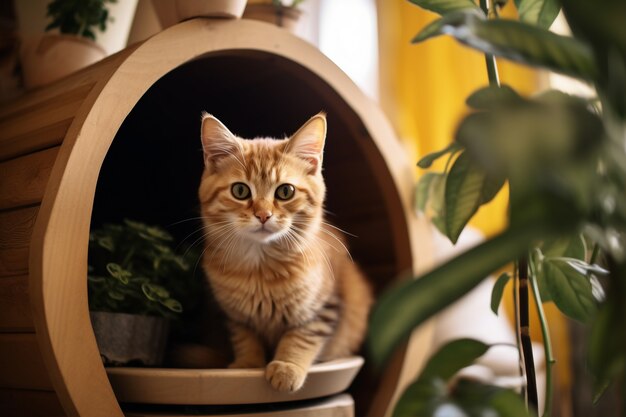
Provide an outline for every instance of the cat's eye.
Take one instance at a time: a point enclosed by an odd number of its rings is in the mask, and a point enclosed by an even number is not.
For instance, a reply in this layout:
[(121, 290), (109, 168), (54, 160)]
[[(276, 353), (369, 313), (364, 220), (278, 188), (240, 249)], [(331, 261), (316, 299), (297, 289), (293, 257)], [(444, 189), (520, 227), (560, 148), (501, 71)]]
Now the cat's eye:
[(231, 192), (233, 196), (237, 199), (242, 200), (244, 200), (250, 197), (251, 193), (250, 189), (246, 184), (239, 182), (235, 183), (231, 186)]
[(295, 192), (295, 188), (293, 185), (289, 184), (282, 184), (277, 188), (275, 193), (275, 197), (280, 200), (288, 200), (292, 198), (294, 196)]

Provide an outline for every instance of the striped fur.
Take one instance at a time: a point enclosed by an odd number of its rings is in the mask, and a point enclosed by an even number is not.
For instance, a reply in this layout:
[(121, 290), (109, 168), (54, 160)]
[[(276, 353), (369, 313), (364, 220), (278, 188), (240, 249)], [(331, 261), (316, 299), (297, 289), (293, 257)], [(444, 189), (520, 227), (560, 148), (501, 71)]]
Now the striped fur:
[[(205, 168), (199, 191), (206, 238), (203, 265), (215, 297), (227, 316), (235, 358), (231, 368), (266, 367), (266, 377), (273, 387), (281, 391), (294, 391), (300, 388), (312, 363), (350, 355), (357, 350), (364, 336), (371, 299), (370, 289), (363, 275), (351, 260), (340, 233), (322, 220), (325, 186), (321, 173), (322, 153), (326, 130), (326, 120), (323, 114), (315, 116), (290, 138), (282, 140), (262, 138), (244, 140), (235, 136), (214, 117), (205, 114), (203, 118), (202, 137), (205, 159)], [(276, 196), (276, 189), (283, 184), (292, 184), (296, 190), (292, 198), (284, 201)], [(236, 199), (230, 187), (236, 183), (243, 183), (250, 188), (250, 198)]]

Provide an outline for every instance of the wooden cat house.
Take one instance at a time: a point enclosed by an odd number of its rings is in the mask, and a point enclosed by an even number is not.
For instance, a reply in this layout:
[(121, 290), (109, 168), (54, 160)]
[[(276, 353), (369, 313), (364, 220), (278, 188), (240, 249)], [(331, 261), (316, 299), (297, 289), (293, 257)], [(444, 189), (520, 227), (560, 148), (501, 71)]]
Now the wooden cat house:
[[(45, 88), (34, 91), (0, 108), (0, 402), (3, 415), (113, 417), (124, 415), (98, 352), (89, 317), (86, 282), (88, 237), (92, 221), (123, 216), (167, 224), (192, 216), (197, 206), (196, 192), (202, 167), (199, 131), (201, 110), (217, 115), (234, 133), (247, 138), (256, 135), (278, 136), (293, 133), (306, 119), (322, 110), (327, 112), (329, 129), (323, 168), (328, 187), (329, 220), (358, 237), (350, 239), (351, 252), (380, 292), (401, 274), (425, 267), (430, 257), (416, 239), (420, 227), (411, 210), (412, 167), (383, 114), (330, 60), (308, 43), (276, 27), (253, 21), (196, 19), (174, 26), (97, 64)], [(372, 391), (365, 409), (370, 416), (382, 416), (393, 397), (404, 359), (401, 353)], [(149, 372), (138, 384), (170, 381), (168, 376)], [(341, 397), (344, 415), (352, 415), (350, 397)], [(302, 408), (322, 406), (298, 403)], [(128, 415), (152, 415), (147, 411)]]

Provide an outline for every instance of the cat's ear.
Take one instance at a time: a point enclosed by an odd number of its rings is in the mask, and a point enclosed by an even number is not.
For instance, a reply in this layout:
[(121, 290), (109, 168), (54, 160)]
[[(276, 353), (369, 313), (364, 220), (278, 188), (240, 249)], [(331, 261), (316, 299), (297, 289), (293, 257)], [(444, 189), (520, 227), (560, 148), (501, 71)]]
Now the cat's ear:
[(202, 118), (201, 135), (205, 164), (207, 166), (213, 166), (221, 159), (230, 155), (235, 155), (241, 151), (241, 145), (235, 135), (230, 132), (226, 126), (213, 116), (203, 111)]
[(311, 166), (310, 174), (316, 174), (320, 169), (322, 164), (324, 143), (325, 142), (327, 126), (326, 117), (325, 113), (319, 113), (307, 121), (289, 140), (287, 147), (287, 151), (308, 162)]

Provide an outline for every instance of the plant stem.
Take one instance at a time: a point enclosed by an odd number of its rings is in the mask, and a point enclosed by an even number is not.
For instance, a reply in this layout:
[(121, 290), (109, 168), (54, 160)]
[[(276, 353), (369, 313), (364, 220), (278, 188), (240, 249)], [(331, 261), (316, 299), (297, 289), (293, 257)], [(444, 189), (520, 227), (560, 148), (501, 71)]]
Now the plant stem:
[(598, 243), (595, 243), (592, 251), (591, 258), (590, 256), (589, 264), (593, 265), (596, 261), (599, 254), (599, 247)]
[[(516, 314), (516, 325), (519, 325), (519, 331), (518, 344), (521, 343), (522, 361), (525, 369), (526, 381), (526, 393), (529, 407), (536, 413), (538, 413), (538, 402), (536, 378), (532, 348), (532, 342), (530, 338), (529, 313), (528, 288), (528, 256), (522, 256), (518, 262), (518, 293), (514, 295), (516, 301), (517, 301), (515, 310)], [(485, 54), (485, 59), (489, 84), (492, 86), (500, 87), (500, 83), (496, 61), (494, 56), (490, 54)], [(489, 0), (480, 0), (480, 6), (488, 19), (498, 19), (497, 7)]]
[[(521, 377), (525, 377), (524, 368), (524, 358), (522, 352), (522, 347), (520, 325), (519, 302), (519, 291), (518, 289), (519, 285), (518, 280), (519, 282), (518, 269), (517, 262), (514, 263), (513, 280), (513, 299), (516, 341), (516, 345), (518, 350), (519, 360), (518, 364), (519, 368), (519, 373)], [(522, 398), (526, 398), (526, 387), (522, 386), (521, 391)]]
[(537, 415), (538, 411), (538, 402), (534, 359), (532, 349), (532, 342), (530, 337), (529, 314), (528, 285), (528, 256), (523, 256), (518, 260), (519, 286), (519, 293), (520, 301), (519, 305), (520, 313), (520, 334), (524, 359), (524, 364), (526, 373), (527, 387), (527, 397), (529, 406)]
[[(485, 54), (485, 59), (487, 70), (488, 79), (491, 86), (500, 86), (497, 64), (495, 58), (492, 54)], [(480, 6), (486, 16), (490, 19), (498, 17), (496, 8), (492, 3), (487, 0), (480, 0)]]
[(552, 383), (552, 368), (555, 362), (553, 355), (549, 330), (548, 324), (543, 307), (537, 279), (536, 280), (537, 275), (531, 262), (531, 275), (529, 279), (531, 283), (537, 311), (539, 318), (543, 338), (544, 352), (546, 360), (545, 400), (543, 417), (549, 417), (551, 412), (553, 388)]

